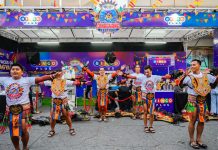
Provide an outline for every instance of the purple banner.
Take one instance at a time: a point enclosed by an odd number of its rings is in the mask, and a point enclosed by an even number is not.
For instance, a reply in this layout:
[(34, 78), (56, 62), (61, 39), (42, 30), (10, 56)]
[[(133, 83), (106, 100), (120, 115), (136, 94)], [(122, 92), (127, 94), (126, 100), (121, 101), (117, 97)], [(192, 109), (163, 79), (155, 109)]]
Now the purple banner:
[[(105, 62), (104, 58), (106, 54), (106, 52), (41, 52), (40, 55), (40, 61), (39, 65), (32, 65), (27, 63), (26, 54), (27, 53), (20, 53), (17, 57), (17, 62), (21, 63), (25, 68), (28, 72), (28, 74), (33, 75), (48, 74), (46, 73), (52, 72), (56, 70), (59, 70), (65, 65), (77, 66), (80, 62), (86, 63), (88, 60), (89, 62), (88, 68), (93, 71), (98, 71), (100, 67), (104, 67), (106, 71), (113, 71), (119, 69), (121, 65), (125, 64), (129, 66), (130, 66), (130, 72), (134, 72), (134, 65), (136, 64), (140, 64), (141, 66), (141, 71), (143, 74), (143, 69), (145, 65), (149, 65), (147, 63), (147, 57), (150, 55), (155, 55), (159, 56), (168, 55), (173, 56), (174, 60), (174, 66), (170, 66), (166, 65), (159, 67), (153, 67), (153, 74), (160, 75), (164, 75), (174, 70), (181, 69), (185, 69), (186, 65), (185, 60), (185, 52), (179, 52), (175, 53), (169, 52), (135, 52), (131, 51), (133, 52), (114, 52), (117, 58), (116, 62), (113, 64), (109, 65)], [(77, 95), (81, 97), (83, 93), (83, 89), (77, 89)], [(93, 87), (93, 96), (97, 95), (96, 94), (96, 87)], [(78, 71), (76, 67), (75, 69), (77, 71)], [(46, 95), (49, 96), (51, 95)]]
[(1, 49), (0, 50), (0, 76), (10, 75), (9, 74), (11, 63), (12, 65), (15, 58), (14, 53), (12, 52)]
[(132, 12), (128, 13), (125, 13), (122, 24), (123, 27), (216, 27), (218, 26), (217, 21), (218, 17), (218, 13), (209, 13), (205, 12), (199, 13), (197, 14), (193, 12), (179, 13), (168, 13), (156, 12), (158, 13), (152, 12), (146, 12), (142, 13), (138, 12), (130, 13)]
[[(170, 52), (161, 52), (155, 51), (157, 52), (138, 52), (134, 53), (134, 63), (139, 64), (141, 65), (141, 69), (142, 68), (147, 65), (151, 65), (153, 69), (152, 70), (153, 74), (158, 75), (164, 75), (172, 72), (173, 70), (184, 69), (186, 68), (186, 56), (185, 52), (178, 52), (174, 53)], [(162, 61), (161, 59), (161, 63), (157, 63), (157, 58), (156, 60), (152, 59), (150, 60), (153, 56), (158, 57), (166, 58), (167, 59), (162, 63)], [(141, 70), (143, 74), (143, 68), (142, 70)], [(171, 60), (168, 59), (171, 58)], [(153, 62), (156, 61), (156, 63)], [(164, 63), (165, 61), (167, 62), (165, 63)]]
[(104, 67), (106, 71), (114, 71), (120, 68), (121, 65), (125, 64), (130, 65), (133, 61), (133, 52), (127, 52), (129, 53), (123, 52), (114, 52), (117, 58), (115, 62), (112, 64), (107, 64), (104, 59), (106, 52), (51, 52), (53, 53), (47, 52), (40, 52), (40, 61), (39, 65), (32, 65), (27, 63), (26, 60), (26, 54), (24, 53), (20, 53), (18, 57), (18, 62), (25, 66), (26, 70), (31, 71), (45, 71), (60, 70), (63, 66), (63, 64), (69, 66), (75, 66), (74, 70), (75, 68), (78, 72), (76, 65), (77, 67), (81, 62), (84, 63), (89, 62), (88, 68), (93, 71), (98, 71), (100, 67)]
[[(4, 28), (15, 28), (20, 27), (24, 28), (33, 27), (95, 27), (96, 25), (94, 20), (94, 16), (92, 12), (88, 13), (84, 12), (51, 12), (53, 13), (41, 12), (30, 13), (26, 12), (0, 12), (0, 26)], [(181, 13), (173, 13), (151, 12), (125, 12), (122, 18), (121, 27), (205, 27), (218, 27), (217, 21), (218, 19), (218, 13), (199, 12), (198, 14), (193, 12)]]
[(90, 27), (94, 26), (93, 21), (93, 17), (91, 14), (87, 13), (71, 13), (73, 12), (67, 13), (44, 13), (35, 13), (15, 12), (9, 12), (7, 13), (0, 13), (0, 25), (3, 27), (13, 27), (11, 28), (20, 27), (27, 27), (25, 28), (32, 27), (79, 27)]
[(161, 57), (153, 57), (148, 59), (148, 62), (150, 66), (155, 67), (164, 67), (172, 65), (171, 64), (171, 58), (167, 57), (163, 57), (159, 56)]
[(174, 113), (174, 92), (156, 92), (155, 95), (155, 105), (156, 109), (160, 108), (167, 111), (168, 112)]
[(214, 67), (218, 67), (218, 29), (215, 29), (214, 32), (214, 56), (213, 54), (214, 58)]
[[(105, 62), (104, 58), (106, 54), (106, 52), (40, 52), (40, 61), (39, 65), (32, 65), (27, 63), (26, 54), (24, 53), (20, 53), (17, 57), (17, 61), (23, 65), (25, 66), (26, 70), (31, 71), (47, 71), (60, 70), (63, 65), (63, 63), (66, 65), (76, 66), (77, 65), (81, 62), (86, 63), (88, 60), (90, 70), (97, 71), (98, 71), (100, 67), (104, 67), (106, 71), (113, 71), (119, 69), (121, 65), (125, 64), (129, 66), (134, 72), (134, 66), (136, 63), (141, 65), (141, 70), (143, 73), (143, 68), (147, 65), (151, 65), (150, 62), (148, 64), (147, 60), (149, 57), (149, 55), (153, 55), (157, 56), (162, 57), (165, 55), (167, 59), (166, 60), (167, 63), (163, 63), (163, 65), (157, 65), (153, 66), (153, 74), (162, 75), (164, 75), (174, 70), (183, 69), (187, 68), (186, 67), (185, 56), (185, 52), (179, 52), (175, 53), (169, 52), (114, 52), (115, 56), (116, 54), (117, 59), (114, 63), (109, 65)], [(173, 57), (170, 61), (169, 59), (168, 61), (169, 57)]]

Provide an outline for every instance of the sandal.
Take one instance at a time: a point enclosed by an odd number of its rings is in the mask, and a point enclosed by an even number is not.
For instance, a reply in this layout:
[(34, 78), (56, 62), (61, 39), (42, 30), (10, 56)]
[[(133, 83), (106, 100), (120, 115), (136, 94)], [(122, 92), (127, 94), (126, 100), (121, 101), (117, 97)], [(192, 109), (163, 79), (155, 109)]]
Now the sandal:
[(199, 143), (197, 140), (196, 143), (200, 148), (207, 149), (207, 145), (202, 143)]
[(23, 148), (23, 150), (29, 150), (29, 147), (25, 147), (27, 148)]
[(190, 142), (190, 146), (195, 149), (200, 149), (199, 145), (194, 142)]
[(76, 135), (75, 129), (73, 128), (71, 129), (69, 129), (69, 131), (71, 135), (72, 136)]
[(144, 127), (144, 132), (149, 133), (150, 132), (148, 127), (146, 127), (148, 126)]
[(50, 132), (49, 130), (48, 137), (51, 137), (55, 135), (55, 131), (54, 130), (51, 130)]
[(136, 115), (135, 115), (131, 118), (134, 120), (136, 120)]
[(150, 134), (151, 133), (155, 133), (155, 131), (153, 127), (149, 127)]
[(108, 121), (106, 117), (102, 119), (104, 120), (102, 121), (107, 122)]

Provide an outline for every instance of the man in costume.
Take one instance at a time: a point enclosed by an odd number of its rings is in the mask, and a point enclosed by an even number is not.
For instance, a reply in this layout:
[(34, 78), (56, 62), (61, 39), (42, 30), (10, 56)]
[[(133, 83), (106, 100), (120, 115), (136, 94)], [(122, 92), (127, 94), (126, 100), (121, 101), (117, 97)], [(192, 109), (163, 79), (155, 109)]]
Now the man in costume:
[(16, 150), (19, 150), (19, 137), (21, 136), (22, 141), (24, 150), (28, 149), (28, 145), (29, 137), (28, 128), (30, 127), (30, 123), (31, 123), (29, 119), (31, 111), (30, 108), (29, 92), (30, 86), (37, 84), (46, 80), (50, 80), (55, 78), (59, 73), (54, 74), (50, 75), (46, 75), (41, 77), (22, 77), (24, 71), (23, 67), (19, 64), (12, 64), (10, 71), (11, 77), (0, 77), (0, 83), (5, 87), (6, 95), (7, 106), (5, 115), (3, 125), (6, 125), (7, 122), (9, 122), (9, 127), (11, 139), (14, 146)]
[[(136, 65), (135, 68), (135, 73), (131, 74), (130, 76), (133, 76), (134, 77), (132, 89), (133, 95), (133, 111), (134, 115), (133, 117), (134, 121), (136, 118), (136, 114), (139, 113), (141, 112), (137, 112), (140, 110), (137, 110), (137, 105), (140, 106), (142, 105), (142, 96), (141, 85), (143, 81), (143, 79), (145, 76), (144, 74), (140, 73), (141, 68), (140, 65)], [(129, 75), (127, 77), (127, 78), (131, 78), (133, 77), (129, 77)]]
[[(104, 68), (100, 68), (99, 71), (99, 75), (96, 75), (88, 69), (82, 64), (79, 65), (83, 68), (84, 72), (85, 71), (94, 79), (97, 81), (98, 94), (97, 99), (98, 109), (100, 116), (99, 121), (107, 121), (106, 116), (108, 101), (108, 86), (109, 80), (110, 80), (115, 77), (122, 72), (118, 70), (112, 74), (108, 75), (105, 74), (105, 72)], [(122, 70), (126, 67), (124, 66), (122, 66), (121, 69)]]
[[(146, 101), (145, 102), (143, 105), (144, 111), (144, 131), (147, 133), (152, 132), (150, 133), (155, 133), (155, 131), (153, 127), (154, 114), (155, 104), (155, 97), (156, 86), (158, 82), (159, 81), (163, 78), (168, 78), (172, 77), (170, 75), (160, 76), (156, 75), (152, 75), (152, 70), (151, 66), (145, 66), (144, 71), (144, 75), (140, 75), (135, 73), (130, 76), (127, 75), (127, 78), (130, 78), (135, 79), (135, 83), (138, 83), (138, 85), (141, 85), (136, 88), (138, 91), (136, 90), (136, 101), (138, 95), (138, 100), (142, 100), (141, 101), (141, 105), (143, 103), (142, 99)], [(147, 116), (148, 112), (150, 116), (150, 125), (148, 128), (147, 123)], [(138, 72), (137, 66), (136, 66), (136, 72)], [(140, 95), (140, 99), (139, 98)], [(135, 76), (136, 75), (138, 76)], [(136, 82), (137, 81), (139, 82)]]
[(73, 81), (62, 79), (63, 71), (61, 75), (60, 73), (53, 81), (45, 81), (44, 84), (46, 86), (51, 86), (52, 96), (52, 105), (50, 115), (51, 116), (50, 123), (51, 129), (48, 134), (48, 137), (51, 137), (55, 135), (55, 130), (56, 120), (60, 120), (61, 114), (62, 113), (66, 120), (67, 124), (69, 128), (69, 131), (71, 135), (75, 135), (76, 133), (74, 128), (72, 128), (72, 123), (69, 112), (70, 108), (69, 108), (67, 96), (67, 92), (66, 88), (70, 86), (79, 85), (80, 85), (80, 81), (76, 80), (77, 81)]
[[(206, 98), (207, 94), (209, 94), (211, 90), (210, 83), (214, 83), (218, 81), (217, 78), (209, 74), (205, 74), (200, 71), (201, 61), (194, 59), (191, 63), (191, 71), (193, 72), (188, 71), (183, 77), (180, 82), (180, 86), (187, 86), (188, 88), (187, 92), (188, 94), (188, 102), (186, 105), (186, 109), (190, 114), (190, 120), (188, 128), (190, 140), (190, 146), (194, 148), (195, 149), (203, 148), (207, 149), (207, 145), (203, 143), (201, 137), (203, 132), (205, 119), (206, 107)], [(196, 121), (198, 121), (197, 128), (197, 135), (196, 140), (194, 139), (195, 125)]]
[[(159, 81), (164, 77), (156, 75), (152, 75), (152, 70), (151, 66), (145, 66), (144, 71), (145, 76), (143, 80), (142, 87), (142, 97), (145, 101), (144, 106), (144, 131), (147, 133), (152, 132), (150, 133), (155, 133), (155, 131), (153, 127), (154, 116), (155, 102), (155, 96), (156, 86)], [(149, 119), (150, 123), (148, 128), (147, 124), (147, 116), (149, 112)]]

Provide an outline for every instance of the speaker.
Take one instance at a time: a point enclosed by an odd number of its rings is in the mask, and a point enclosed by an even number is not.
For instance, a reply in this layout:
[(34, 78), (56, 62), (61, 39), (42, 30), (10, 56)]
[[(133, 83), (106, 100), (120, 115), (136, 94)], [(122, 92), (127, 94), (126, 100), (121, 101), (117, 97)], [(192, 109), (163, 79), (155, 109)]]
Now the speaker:
[(38, 52), (28, 52), (27, 54), (26, 52), (27, 62), (29, 64), (39, 64), (40, 62), (40, 53)]
[(114, 63), (116, 61), (116, 57), (114, 53), (112, 52), (108, 52), (105, 56), (105, 61), (109, 64)]

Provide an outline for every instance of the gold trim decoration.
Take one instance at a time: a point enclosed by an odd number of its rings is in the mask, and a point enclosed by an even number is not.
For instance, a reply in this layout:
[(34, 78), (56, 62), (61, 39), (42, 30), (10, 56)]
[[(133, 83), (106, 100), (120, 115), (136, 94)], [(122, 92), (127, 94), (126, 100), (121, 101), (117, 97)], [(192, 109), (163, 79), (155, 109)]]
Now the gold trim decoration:
[(103, 75), (105, 76), (98, 76), (97, 79), (97, 83), (99, 88), (102, 89), (106, 89), (106, 87), (108, 83), (108, 79), (107, 75)]
[(192, 84), (195, 92), (199, 95), (202, 96), (206, 96), (209, 92), (210, 94), (211, 88), (212, 87), (210, 87), (208, 79), (207, 74), (204, 74), (202, 78), (195, 78), (194, 76), (190, 75)]
[(52, 83), (51, 90), (56, 96), (57, 96), (61, 95), (64, 91), (65, 90), (66, 80), (60, 79), (54, 79)]

